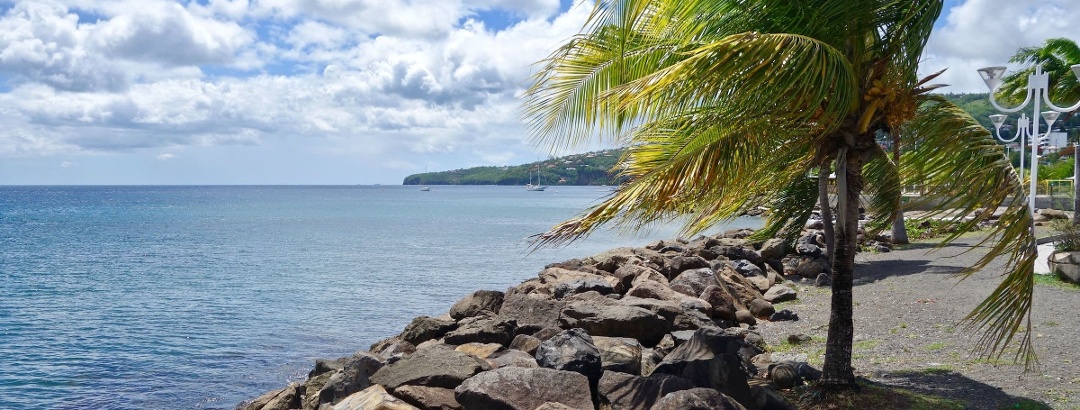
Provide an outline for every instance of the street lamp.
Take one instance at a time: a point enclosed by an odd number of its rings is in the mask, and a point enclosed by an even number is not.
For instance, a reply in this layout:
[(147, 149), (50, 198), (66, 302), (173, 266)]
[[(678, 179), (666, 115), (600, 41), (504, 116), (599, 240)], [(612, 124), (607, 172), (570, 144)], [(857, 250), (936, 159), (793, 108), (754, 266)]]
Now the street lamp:
[[(1052, 103), (1048, 95), (1049, 83), (1049, 75), (1043, 72), (1040, 65), (1036, 65), (1034, 74), (1029, 75), (1026, 100), (1020, 105), (1013, 108), (1004, 108), (995, 101), (995, 94), (1007, 68), (1003, 66), (988, 67), (977, 70), (990, 91), (989, 96), (990, 103), (999, 111), (1007, 114), (1019, 112), (1033, 102), (1033, 119), (1029, 119), (1026, 113), (1022, 113), (1018, 121), (1016, 135), (1009, 139), (1003, 138), (1000, 134), (1000, 129), (1008, 116), (1001, 114), (989, 115), (995, 129), (995, 136), (1004, 142), (1010, 143), (1020, 138), (1021, 148), (1021, 178), (1023, 173), (1023, 157), (1022, 153), (1028, 136), (1031, 141), (1031, 170), (1029, 204), (1030, 211), (1034, 216), (1038, 166), (1037, 153), (1038, 145), (1036, 141), (1040, 128), (1037, 114), (1040, 113), (1040, 106), (1043, 101), (1052, 110), (1041, 112), (1041, 116), (1047, 124), (1046, 136), (1049, 136), (1051, 127), (1060, 114), (1080, 109), (1080, 102), (1071, 107), (1064, 108), (1058, 107)], [(1080, 79), (1080, 64), (1070, 66), (1074, 74)]]

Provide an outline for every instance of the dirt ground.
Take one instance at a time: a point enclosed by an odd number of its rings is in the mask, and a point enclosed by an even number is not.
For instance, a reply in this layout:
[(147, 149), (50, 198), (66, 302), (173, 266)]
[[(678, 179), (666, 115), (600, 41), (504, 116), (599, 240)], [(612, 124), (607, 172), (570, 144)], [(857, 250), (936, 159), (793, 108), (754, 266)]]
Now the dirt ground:
[[(936, 250), (935, 245), (919, 244), (885, 253), (862, 253), (857, 256), (855, 288), (855, 335), (853, 363), (857, 375), (876, 382), (944, 396), (966, 402), (969, 409), (1080, 409), (1080, 307), (1080, 287), (1064, 288), (1037, 283), (1031, 319), (1039, 366), (1025, 373), (1023, 364), (1014, 364), (1009, 353), (999, 359), (987, 359), (972, 351), (979, 334), (965, 328), (961, 320), (1001, 282), (1002, 264), (996, 263), (962, 282), (954, 275), (975, 262), (986, 250), (973, 246), (975, 239), (962, 239), (960, 243)], [(777, 309), (790, 309), (800, 316), (800, 321), (764, 323), (758, 326), (775, 355), (802, 356), (812, 364), (820, 367), (825, 345), (829, 312), (829, 289), (815, 287), (809, 282), (794, 283), (800, 299), (778, 305)], [(812, 337), (811, 343), (795, 346), (783, 342), (789, 334), (803, 333)]]

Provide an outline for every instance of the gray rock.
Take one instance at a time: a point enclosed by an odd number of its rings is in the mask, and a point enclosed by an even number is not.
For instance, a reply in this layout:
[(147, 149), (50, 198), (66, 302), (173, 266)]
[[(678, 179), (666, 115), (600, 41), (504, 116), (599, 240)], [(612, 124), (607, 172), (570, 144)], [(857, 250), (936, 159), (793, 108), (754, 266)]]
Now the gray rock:
[(691, 382), (680, 377), (664, 374), (659, 374), (648, 377), (639, 376), (613, 371), (606, 371), (600, 381), (598, 388), (602, 403), (609, 403), (611, 409), (628, 410), (650, 410), (660, 398), (669, 393), (677, 391), (691, 389), (695, 387)]
[(798, 410), (798, 408), (786, 400), (784, 397), (772, 390), (763, 386), (753, 386), (752, 391), (756, 404), (757, 408), (761, 410)]
[(648, 346), (655, 344), (670, 328), (671, 324), (662, 317), (648, 310), (639, 307), (623, 305), (613, 301), (606, 303), (602, 303), (594, 301), (583, 301), (569, 304), (563, 309), (559, 322), (561, 328), (582, 328), (590, 335), (633, 338)]
[(693, 269), (706, 268), (710, 266), (707, 260), (699, 256), (676, 256), (671, 259), (665, 268), (660, 271), (670, 279), (675, 277), (687, 270)]
[(772, 314), (769, 318), (770, 321), (798, 321), (799, 317), (796, 313), (787, 309), (783, 309)]
[(575, 372), (581, 374), (587, 378), (591, 391), (595, 393), (597, 384), (602, 374), (602, 361), (599, 349), (595, 345), (590, 335), (580, 328), (567, 330), (543, 342), (537, 350), (535, 357), (539, 367)]
[(745, 277), (749, 277), (764, 276), (764, 270), (750, 261), (745, 259), (739, 259), (731, 261), (731, 265), (734, 270)]
[(767, 276), (749, 276), (745, 278), (747, 282), (753, 285), (754, 289), (760, 292), (765, 292), (771, 288), (772, 283)]
[(393, 395), (422, 410), (461, 410), (462, 406), (456, 401), (454, 390), (445, 388), (418, 386), (403, 386), (393, 390)]
[(602, 369), (606, 371), (613, 371), (637, 375), (641, 373), (642, 352), (644, 348), (636, 339), (598, 336), (592, 338), (595, 345), (600, 353)]
[(831, 277), (826, 273), (822, 273), (817, 275), (814, 284), (819, 287), (827, 287), (831, 286), (832, 282), (831, 281)]
[(694, 269), (686, 270), (681, 273), (671, 281), (671, 286), (680, 285), (684, 285), (693, 290), (687, 294), (695, 297), (703, 292), (707, 287), (720, 285), (712, 269), (707, 267)]
[(333, 373), (318, 393), (319, 401), (323, 403), (334, 403), (354, 393), (364, 390), (370, 386), (369, 378), (385, 365), (385, 360), (380, 356), (367, 352), (359, 352), (344, 361), (342, 368)]
[(539, 366), (536, 361), (534, 355), (523, 351), (511, 349), (507, 349), (493, 354), (489, 356), (485, 359), (492, 368), (513, 367), (535, 368)]
[(803, 259), (795, 269), (793, 273), (800, 276), (809, 278), (816, 277), (820, 274), (829, 272), (830, 268), (828, 263), (828, 259), (824, 258), (817, 258), (815, 259)]
[(709, 303), (712, 307), (711, 317), (731, 321), (736, 321), (735, 312), (737, 310), (735, 306), (735, 298), (728, 290), (725, 286), (713, 285), (704, 289), (699, 298)]
[(752, 326), (756, 325), (757, 321), (754, 315), (748, 310), (744, 309), (740, 309), (735, 312), (735, 315), (739, 323), (744, 323)]
[(793, 289), (787, 286), (781, 285), (774, 285), (763, 295), (763, 299), (772, 303), (779, 303), (797, 299), (797, 292)]
[(762, 297), (761, 293), (755, 286), (748, 282), (746, 278), (731, 269), (724, 269), (718, 272), (718, 277), (736, 299), (736, 308), (744, 307), (754, 299)]
[(515, 335), (516, 321), (503, 318), (482, 318), (476, 317), (475, 320), (464, 320), (460, 322), (458, 328), (446, 334), (443, 340), (447, 343), (457, 345), (469, 343), (497, 343), (505, 346), (509, 344)]
[(399, 337), (391, 337), (377, 342), (372, 345), (369, 350), (378, 355), (387, 358), (397, 355), (404, 355), (414, 353), (416, 349), (415, 345), (404, 340)]
[(608, 281), (598, 277), (586, 278), (576, 279), (560, 282), (554, 287), (554, 296), (558, 299), (563, 299), (570, 295), (593, 291), (603, 295), (614, 293), (614, 288)]
[(690, 380), (695, 386), (715, 389), (733, 398), (741, 404), (752, 405), (752, 399), (747, 381), (747, 367), (749, 363), (744, 364), (739, 352), (747, 346), (743, 338), (712, 329), (701, 329), (696, 332), (692, 338), (669, 353), (653, 372), (678, 376)]
[(788, 343), (794, 345), (798, 345), (806, 343), (812, 340), (811, 336), (807, 335), (803, 333), (799, 333), (797, 334), (789, 334), (786, 339)]
[(302, 386), (298, 383), (292, 383), (285, 388), (268, 392), (245, 404), (236, 407), (241, 410), (289, 410), (301, 407), (300, 398), (301, 395), (299, 390)]
[(455, 303), (450, 309), (449, 314), (453, 319), (458, 320), (479, 315), (485, 311), (498, 314), (504, 299), (504, 292), (485, 290), (478, 290)]
[(774, 312), (775, 314), (775, 309), (771, 303), (763, 299), (759, 298), (753, 300), (748, 307), (748, 309), (755, 317), (760, 318), (767, 318), (771, 317)]
[(457, 346), (454, 350), (472, 355), (481, 359), (486, 359), (497, 352), (506, 350), (501, 344), (495, 343), (484, 343), (470, 342), (472, 343), (467, 343)]
[(558, 327), (559, 314), (566, 303), (539, 296), (524, 294), (512, 294), (506, 296), (500, 309), (500, 316), (515, 321), (519, 327), (536, 327), (540, 328), (551, 327)]
[(765, 241), (761, 246), (759, 253), (763, 259), (782, 259), (787, 253), (787, 244), (783, 239), (777, 238), (773, 238)]
[(642, 350), (641, 370), (640, 375), (646, 376), (650, 375), (658, 364), (662, 362), (664, 355), (654, 349), (647, 348)]
[(587, 410), (594, 409), (587, 378), (579, 373), (545, 368), (528, 368), (506, 367), (480, 373), (467, 380), (454, 390), (457, 401), (466, 409), (503, 410), (533, 410), (546, 403), (559, 403), (574, 409)]
[(399, 337), (404, 340), (414, 345), (418, 345), (426, 341), (440, 338), (457, 327), (457, 323), (451, 320), (444, 320), (425, 316), (421, 316), (413, 319), (411, 323), (406, 327)]
[(725, 395), (713, 389), (699, 387), (694, 389), (682, 390), (667, 394), (660, 399), (651, 410), (746, 410), (746, 408), (731, 397)]
[(423, 350), (410, 355), (395, 363), (384, 366), (373, 374), (370, 378), (371, 383), (377, 384), (393, 389), (403, 385), (414, 385), (434, 387), (454, 388), (460, 384), (466, 379), (482, 371), (490, 369), (489, 365), (484, 361), (466, 353), (454, 351)]

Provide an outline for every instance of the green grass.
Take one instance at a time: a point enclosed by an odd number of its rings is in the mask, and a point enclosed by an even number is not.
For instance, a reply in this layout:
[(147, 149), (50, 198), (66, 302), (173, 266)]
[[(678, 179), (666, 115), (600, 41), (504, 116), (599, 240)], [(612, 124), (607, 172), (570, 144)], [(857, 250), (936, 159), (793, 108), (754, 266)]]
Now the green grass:
[(934, 351), (935, 350), (939, 350), (943, 349), (948, 346), (948, 344), (943, 342), (936, 342), (924, 347), (928, 350)]
[(875, 340), (866, 340), (853, 343), (853, 350), (869, 350), (874, 348), (879, 345), (880, 345), (881, 341)]
[(1036, 274), (1035, 277), (1035, 283), (1038, 285), (1047, 286), (1062, 289), (1076, 291), (1080, 291), (1080, 285), (1075, 284), (1063, 281), (1055, 275)]

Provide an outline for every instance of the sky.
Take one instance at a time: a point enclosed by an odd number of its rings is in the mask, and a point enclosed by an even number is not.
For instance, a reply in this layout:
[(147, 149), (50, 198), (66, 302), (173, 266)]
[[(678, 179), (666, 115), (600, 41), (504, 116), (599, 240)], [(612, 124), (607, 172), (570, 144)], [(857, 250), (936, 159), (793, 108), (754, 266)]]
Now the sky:
[[(550, 150), (535, 145), (522, 118), (521, 97), (538, 62), (582, 28), (593, 3), (580, 0), (184, 0), (0, 0), (0, 185), (75, 184), (399, 184), (408, 174), (480, 166), (522, 164), (549, 156)], [(1080, 40), (1080, 0), (948, 0), (928, 45), (920, 71), (924, 74), (949, 68), (936, 82), (950, 85), (944, 92), (986, 92), (976, 68), (1004, 64), (1019, 47), (1039, 45), (1049, 38), (1064, 37)]]

